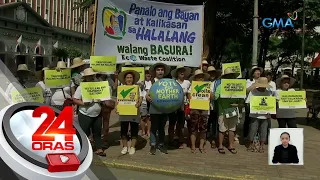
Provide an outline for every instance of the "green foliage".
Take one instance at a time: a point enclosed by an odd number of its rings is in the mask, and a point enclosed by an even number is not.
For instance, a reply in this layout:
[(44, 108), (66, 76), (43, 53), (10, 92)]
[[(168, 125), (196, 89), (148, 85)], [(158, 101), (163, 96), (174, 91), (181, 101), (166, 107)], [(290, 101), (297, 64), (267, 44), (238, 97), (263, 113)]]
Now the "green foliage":
[(76, 57), (81, 57), (83, 55), (81, 51), (79, 49), (72, 47), (66, 47), (65, 49), (67, 50), (68, 54), (68, 58), (73, 59)]
[(66, 47), (64, 48), (54, 48), (52, 54), (53, 56), (58, 58), (59, 59), (65, 59), (69, 58), (72, 59), (76, 57), (80, 57), (82, 56), (82, 52), (79, 49), (71, 47)]

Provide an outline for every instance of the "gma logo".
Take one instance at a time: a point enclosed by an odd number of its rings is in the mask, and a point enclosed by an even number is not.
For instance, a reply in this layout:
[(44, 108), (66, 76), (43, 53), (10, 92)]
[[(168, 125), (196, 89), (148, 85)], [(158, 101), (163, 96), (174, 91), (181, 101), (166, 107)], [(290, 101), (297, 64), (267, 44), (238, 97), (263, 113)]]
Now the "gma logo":
[(274, 19), (270, 18), (264, 18), (262, 22), (263, 27), (272, 29), (273, 28), (277, 28), (282, 27), (280, 28), (285, 28), (289, 27), (294, 28), (294, 26), (292, 22), (291, 18), (287, 18), (287, 19), (280, 18), (279, 20), (275, 18)]

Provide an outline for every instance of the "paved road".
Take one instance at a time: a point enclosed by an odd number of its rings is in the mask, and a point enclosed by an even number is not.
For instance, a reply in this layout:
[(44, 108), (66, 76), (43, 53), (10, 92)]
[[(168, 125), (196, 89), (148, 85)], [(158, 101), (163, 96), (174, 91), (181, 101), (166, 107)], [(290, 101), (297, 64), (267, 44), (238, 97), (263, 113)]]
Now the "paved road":
[(190, 179), (182, 178), (158, 174), (142, 172), (126, 170), (122, 169), (109, 168), (101, 166), (92, 165), (91, 168), (91, 169), (95, 174), (99, 180), (151, 180), (149, 179), (156, 180), (192, 180)]

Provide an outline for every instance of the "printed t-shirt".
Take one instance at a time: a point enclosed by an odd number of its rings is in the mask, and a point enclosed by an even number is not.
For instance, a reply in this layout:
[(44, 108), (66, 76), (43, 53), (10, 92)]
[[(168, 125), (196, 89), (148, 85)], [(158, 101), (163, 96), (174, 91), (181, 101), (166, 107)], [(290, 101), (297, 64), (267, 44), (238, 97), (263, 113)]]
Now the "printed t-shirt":
[[(295, 118), (295, 109), (279, 109), (278, 107), (276, 117), (279, 118)], [(284, 90), (279, 89), (275, 91), (275, 95), (278, 102), (280, 98), (280, 92)], [(293, 89), (288, 89), (288, 91), (296, 91)]]

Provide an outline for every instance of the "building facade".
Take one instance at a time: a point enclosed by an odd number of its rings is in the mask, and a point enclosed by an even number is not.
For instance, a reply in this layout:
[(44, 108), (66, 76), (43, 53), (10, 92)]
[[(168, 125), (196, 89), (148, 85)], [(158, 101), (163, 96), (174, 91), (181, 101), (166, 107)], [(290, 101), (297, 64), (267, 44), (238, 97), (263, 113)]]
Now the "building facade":
[[(55, 60), (52, 53), (54, 48), (59, 48), (70, 47), (75, 48), (81, 51), (84, 57), (90, 57), (91, 39), (88, 33), (88, 14), (86, 11), (82, 25), (77, 25), (75, 22), (80, 14), (80, 12), (72, 10), (72, 4), (78, 0), (26, 0), (23, 2), (15, 2), (18, 0), (0, 0), (0, 58), (13, 73), (18, 65), (17, 59), (24, 59), (25, 63), (29, 66), (31, 70), (39, 70), (39, 68), (46, 66)], [(15, 58), (19, 55), (24, 57), (20, 58)]]

